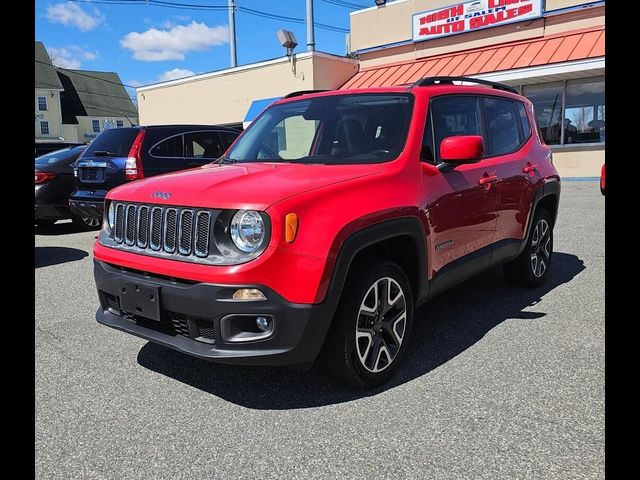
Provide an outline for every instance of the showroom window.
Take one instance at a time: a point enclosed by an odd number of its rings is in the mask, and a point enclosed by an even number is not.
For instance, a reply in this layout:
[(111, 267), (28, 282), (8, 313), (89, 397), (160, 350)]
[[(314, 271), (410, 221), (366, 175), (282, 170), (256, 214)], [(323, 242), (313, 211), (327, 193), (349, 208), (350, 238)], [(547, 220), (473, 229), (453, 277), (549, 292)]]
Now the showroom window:
[(522, 86), (522, 92), (534, 105), (537, 120), (543, 137), (548, 145), (605, 144), (605, 82), (604, 77), (591, 77), (593, 78), (570, 80), (566, 81)]
[(565, 123), (564, 136), (565, 144), (580, 143), (600, 143), (605, 141), (605, 104), (604, 79), (588, 79), (586, 80), (567, 80), (565, 106)]
[(523, 95), (533, 103), (538, 124), (543, 137), (547, 145), (561, 145), (561, 127), (563, 92), (563, 82), (549, 84), (531, 85), (524, 86), (523, 91)]

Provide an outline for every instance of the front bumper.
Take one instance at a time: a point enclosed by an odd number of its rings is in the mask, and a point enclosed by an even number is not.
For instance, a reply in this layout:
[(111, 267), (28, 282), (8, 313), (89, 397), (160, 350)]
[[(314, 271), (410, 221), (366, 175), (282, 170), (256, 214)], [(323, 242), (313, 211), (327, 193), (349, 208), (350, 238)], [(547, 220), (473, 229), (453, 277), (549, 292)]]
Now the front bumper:
[[(261, 285), (222, 285), (182, 281), (121, 268), (94, 259), (94, 275), (100, 300), (96, 318), (99, 323), (140, 337), (150, 341), (196, 357), (221, 363), (255, 365), (301, 365), (313, 362), (321, 348), (333, 315), (332, 308), (325, 305), (296, 304), (287, 301), (271, 289)], [(158, 291), (160, 320), (153, 320), (121, 311), (120, 294), (124, 283), (147, 286)], [(273, 320), (273, 332), (266, 338), (238, 343), (227, 335), (229, 318), (237, 316), (265, 316)], [(267, 299), (262, 301), (233, 301), (229, 298), (237, 288), (256, 288), (262, 291)]]
[(69, 199), (69, 206), (71, 213), (81, 217), (99, 218), (97, 219), (102, 220), (104, 209), (104, 201), (93, 201), (83, 200)]

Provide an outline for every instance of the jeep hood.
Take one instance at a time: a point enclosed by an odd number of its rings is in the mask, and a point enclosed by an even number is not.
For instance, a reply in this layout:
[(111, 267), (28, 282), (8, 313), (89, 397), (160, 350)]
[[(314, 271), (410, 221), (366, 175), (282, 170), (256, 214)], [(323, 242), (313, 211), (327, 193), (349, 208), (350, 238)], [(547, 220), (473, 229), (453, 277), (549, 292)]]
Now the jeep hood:
[(350, 165), (328, 165), (281, 163), (246, 163), (228, 165), (210, 164), (198, 168), (157, 176), (123, 185), (110, 191), (106, 198), (138, 202), (226, 209), (242, 208), (260, 210), (265, 210), (271, 205), (285, 198), (329, 185), (380, 172), (382, 168), (380, 164)]

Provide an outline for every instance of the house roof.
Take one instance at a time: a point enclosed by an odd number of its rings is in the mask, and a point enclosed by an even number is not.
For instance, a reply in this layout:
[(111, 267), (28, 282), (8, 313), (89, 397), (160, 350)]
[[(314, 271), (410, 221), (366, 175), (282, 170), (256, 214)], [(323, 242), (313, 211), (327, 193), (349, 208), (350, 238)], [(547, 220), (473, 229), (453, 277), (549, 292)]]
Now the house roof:
[(35, 41), (35, 88), (52, 89), (63, 89), (62, 85), (56, 73), (56, 69), (52, 64), (51, 60), (42, 42)]
[(60, 96), (62, 109), (63, 123), (77, 123), (76, 116), (119, 117), (137, 118), (138, 114), (117, 73), (113, 72), (103, 72), (83, 70), (74, 70), (58, 68), (57, 73), (64, 89)]
[(566, 32), (561, 34), (523, 41), (469, 50), (406, 62), (363, 69), (343, 85), (340, 89), (363, 88), (400, 85), (414, 82), (422, 77), (441, 76), (465, 76), (579, 60), (605, 56), (605, 27), (601, 26), (591, 29)]

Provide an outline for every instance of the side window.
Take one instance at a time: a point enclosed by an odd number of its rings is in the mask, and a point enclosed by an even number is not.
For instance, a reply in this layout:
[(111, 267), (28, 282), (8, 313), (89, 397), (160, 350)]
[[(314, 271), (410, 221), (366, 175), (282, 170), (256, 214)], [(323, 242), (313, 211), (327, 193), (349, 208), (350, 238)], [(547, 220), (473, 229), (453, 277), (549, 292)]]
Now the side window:
[(479, 107), (477, 98), (472, 96), (446, 96), (434, 98), (431, 102), (431, 119), (433, 123), (433, 133), (435, 141), (434, 147), (435, 151), (436, 163), (440, 163), (440, 145), (443, 139), (450, 136), (475, 135), (482, 135)]
[(183, 135), (177, 135), (164, 140), (152, 147), (150, 151), (150, 155), (156, 157), (183, 157)]
[(238, 136), (238, 134), (233, 133), (225, 131), (220, 131), (222, 132), (218, 132), (221, 138), (225, 148), (225, 150), (233, 143)]
[(529, 119), (527, 115), (526, 108), (522, 102), (516, 102), (516, 104), (521, 123), (524, 136), (524, 141), (528, 140), (531, 134), (531, 128)]
[(435, 163), (434, 147), (433, 134), (433, 123), (431, 119), (432, 113), (432, 109), (430, 108), (427, 115), (423, 137), (421, 152), (421, 160), (431, 163)]
[(519, 120), (516, 119), (513, 102), (509, 100), (494, 98), (484, 98), (485, 118), (488, 140), (488, 155), (492, 156), (503, 155), (515, 152), (521, 144), (518, 124)]
[(185, 157), (196, 158), (216, 159), (223, 155), (224, 151), (226, 150), (217, 132), (213, 131), (205, 131), (201, 132), (186, 133), (184, 136), (185, 152)]

